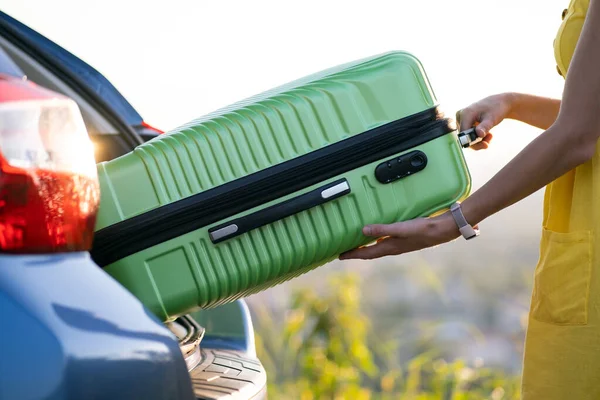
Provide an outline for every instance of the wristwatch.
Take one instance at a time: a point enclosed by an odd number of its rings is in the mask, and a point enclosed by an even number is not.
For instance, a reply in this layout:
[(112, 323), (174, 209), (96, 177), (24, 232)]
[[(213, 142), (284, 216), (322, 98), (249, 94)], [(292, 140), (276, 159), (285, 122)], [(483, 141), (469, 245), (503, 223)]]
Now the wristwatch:
[(479, 229), (473, 228), (466, 220), (463, 214), (460, 202), (456, 202), (451, 206), (450, 210), (453, 217), (457, 225), (462, 236), (467, 240), (477, 237), (479, 234)]

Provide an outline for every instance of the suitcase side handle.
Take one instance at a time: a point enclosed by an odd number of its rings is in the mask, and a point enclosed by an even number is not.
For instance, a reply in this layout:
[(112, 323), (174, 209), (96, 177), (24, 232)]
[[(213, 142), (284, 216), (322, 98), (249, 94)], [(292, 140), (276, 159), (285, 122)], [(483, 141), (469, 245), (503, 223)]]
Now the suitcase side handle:
[(351, 193), (350, 185), (346, 179), (342, 179), (283, 202), (217, 226), (209, 229), (209, 236), (213, 244), (217, 244), (269, 224), (309, 209), (326, 203)]

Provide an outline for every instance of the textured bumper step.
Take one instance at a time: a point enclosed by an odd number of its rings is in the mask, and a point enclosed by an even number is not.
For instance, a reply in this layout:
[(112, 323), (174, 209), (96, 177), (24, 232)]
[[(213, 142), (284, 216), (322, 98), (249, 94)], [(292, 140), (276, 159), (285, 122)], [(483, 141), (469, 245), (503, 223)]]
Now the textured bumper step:
[(239, 352), (207, 349), (202, 349), (202, 362), (190, 372), (194, 393), (198, 399), (207, 399), (216, 400), (233, 399), (256, 400), (266, 398), (266, 373), (260, 362)]

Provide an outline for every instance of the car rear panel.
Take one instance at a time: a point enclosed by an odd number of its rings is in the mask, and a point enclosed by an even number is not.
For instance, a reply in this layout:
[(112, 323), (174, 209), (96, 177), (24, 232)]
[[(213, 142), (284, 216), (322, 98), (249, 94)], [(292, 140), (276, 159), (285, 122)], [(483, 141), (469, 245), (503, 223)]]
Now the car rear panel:
[(40, 398), (59, 399), (195, 399), (186, 365), (174, 335), (142, 306), (138, 300), (94, 264), (86, 253), (34, 256), (14, 256), (0, 255), (0, 317), (3, 322), (0, 332), (0, 399), (36, 399)]

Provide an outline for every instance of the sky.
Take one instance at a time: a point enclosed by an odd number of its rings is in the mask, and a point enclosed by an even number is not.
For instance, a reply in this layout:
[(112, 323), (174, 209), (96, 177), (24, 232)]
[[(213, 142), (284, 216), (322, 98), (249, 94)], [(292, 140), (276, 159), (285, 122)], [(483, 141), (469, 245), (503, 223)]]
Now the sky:
[[(485, 96), (506, 91), (524, 92), (554, 97), (561, 97), (563, 80), (556, 72), (552, 44), (568, 0), (524, 0), (332, 1), (220, 1), (216, 2), (183, 0), (171, 1), (106, 0), (101, 2), (88, 2), (75, 0), (2, 0), (2, 10), (55, 41), (99, 70), (117, 87), (150, 124), (168, 130), (223, 106), (311, 73), (346, 62), (391, 50), (408, 50), (422, 61), (442, 108), (452, 117), (459, 109)], [(532, 128), (510, 121), (497, 128), (493, 146), (485, 152), (466, 151), (475, 187), (480, 186), (540, 132)]]

